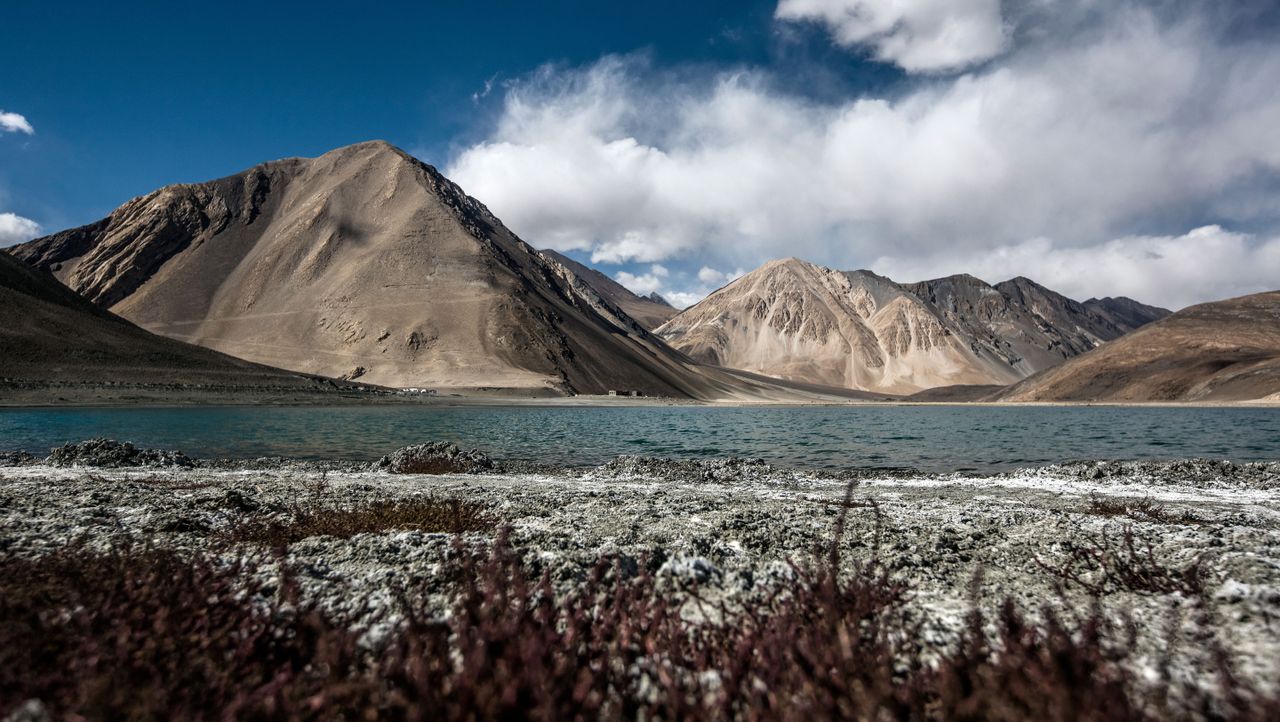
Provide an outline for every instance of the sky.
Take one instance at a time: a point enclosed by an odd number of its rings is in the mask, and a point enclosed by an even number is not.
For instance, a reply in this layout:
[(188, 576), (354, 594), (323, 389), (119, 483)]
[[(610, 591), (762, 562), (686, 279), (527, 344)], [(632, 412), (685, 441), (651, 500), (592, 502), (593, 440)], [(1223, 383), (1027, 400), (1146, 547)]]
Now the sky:
[(795, 0), (609, 3), (563, 0), (524, 2), (91, 3), (6, 0), (0, 21), (0, 247), (98, 219), (130, 198), (167, 184), (219, 178), (275, 157), (310, 156), (365, 139), (384, 138), (443, 170), (530, 244), (564, 251), (643, 293), (657, 291), (682, 307), (770, 259), (793, 256), (846, 271), (865, 267), (903, 282), (967, 272), (993, 283), (1022, 274), (1077, 299), (1120, 294), (1171, 308), (1280, 287), (1280, 1), (1252, 0)]

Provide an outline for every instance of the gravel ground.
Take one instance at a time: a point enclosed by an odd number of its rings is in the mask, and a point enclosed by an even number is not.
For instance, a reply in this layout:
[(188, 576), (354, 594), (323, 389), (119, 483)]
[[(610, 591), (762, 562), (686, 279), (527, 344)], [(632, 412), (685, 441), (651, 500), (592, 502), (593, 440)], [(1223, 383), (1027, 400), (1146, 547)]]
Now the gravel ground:
[[(562, 584), (581, 577), (603, 556), (653, 565), (675, 590), (695, 580), (703, 594), (743, 605), (792, 577), (791, 563), (811, 561), (831, 545), (849, 487), (853, 486), (841, 548), (846, 566), (877, 558), (910, 582), (924, 643), (944, 646), (975, 604), (990, 611), (1008, 597), (1028, 609), (1050, 608), (1076, 614), (1089, 610), (1093, 595), (1055, 574), (1075, 548), (1092, 549), (1104, 538), (1115, 547), (1128, 529), (1143, 559), (1173, 573), (1198, 565), (1204, 570), (1203, 594), (1135, 592), (1105, 584), (1098, 601), (1112, 618), (1134, 620), (1142, 665), (1170, 657), (1177, 676), (1206, 676), (1214, 644), (1229, 650), (1242, 675), (1266, 687), (1280, 679), (1280, 463), (1243, 465), (1205, 461), (1071, 464), (990, 476), (847, 474), (840, 478), (779, 469), (749, 460), (670, 461), (625, 457), (595, 469), (548, 469), (505, 464), (479, 474), (401, 475), (353, 464), (296, 463), (277, 459), (236, 462), (193, 461), (179, 455), (110, 449), (109, 459), (137, 459), (152, 466), (84, 467), (73, 452), (40, 461), (15, 456), (0, 458), (0, 555), (38, 555), (78, 539), (101, 545), (127, 535), (182, 549), (206, 549), (220, 530), (252, 517), (286, 518), (296, 505), (345, 505), (422, 495), (455, 496), (483, 504), (514, 530), (514, 540), (528, 562), (549, 569)], [(414, 579), (429, 585), (456, 541), (447, 535), (392, 530), (343, 540), (322, 536), (291, 545), (287, 555), (306, 591), (335, 609), (384, 608), (400, 585)], [(1095, 510), (1112, 502), (1149, 504), (1156, 512), (1103, 516)], [(482, 548), (493, 535), (471, 532), (461, 542)], [(270, 554), (246, 547), (217, 553)], [(1083, 580), (1102, 583), (1096, 570)]]

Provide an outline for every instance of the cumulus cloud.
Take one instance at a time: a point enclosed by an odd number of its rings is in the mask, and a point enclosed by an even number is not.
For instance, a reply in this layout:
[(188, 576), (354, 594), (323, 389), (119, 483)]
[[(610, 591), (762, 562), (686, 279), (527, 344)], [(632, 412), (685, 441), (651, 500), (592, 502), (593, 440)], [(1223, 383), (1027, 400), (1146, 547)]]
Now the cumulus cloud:
[(26, 118), (21, 114), (10, 112), (6, 112), (0, 109), (0, 132), (8, 132), (23, 133), (29, 135), (34, 135), (34, 128)]
[(722, 286), (733, 280), (745, 275), (745, 270), (740, 268), (732, 272), (721, 271), (704, 265), (697, 273), (698, 280), (705, 285), (713, 286), (717, 287)]
[(663, 298), (667, 300), (672, 306), (678, 309), (684, 309), (697, 303), (705, 298), (710, 292), (688, 291), (670, 291), (662, 294)]
[(1280, 289), (1280, 237), (1262, 238), (1248, 234), (1234, 233), (1212, 224), (1178, 236), (1134, 236), (1115, 239), (1097, 246), (1082, 248), (1060, 247), (1048, 239), (1040, 238), (994, 249), (977, 259), (960, 254), (939, 255), (925, 260), (890, 256), (877, 259), (876, 267), (901, 280), (916, 280), (965, 271), (994, 283), (1021, 274), (1030, 266), (1039, 270), (1036, 281), (1076, 299), (1122, 294), (1145, 302), (1176, 309), (1205, 300)]
[(997, 56), (1007, 47), (1010, 33), (1002, 16), (1000, 0), (780, 0), (775, 15), (779, 20), (816, 22), (826, 27), (836, 42), (844, 46), (869, 48), (876, 59), (895, 64), (909, 72), (933, 72), (957, 69)]
[(744, 275), (746, 271), (741, 268), (731, 271), (722, 271), (705, 265), (696, 272), (673, 272), (661, 264), (652, 264), (646, 273), (619, 271), (612, 276), (615, 280), (635, 293), (646, 296), (656, 292), (676, 308), (685, 308), (698, 302), (719, 288)]
[(28, 241), (39, 236), (42, 230), (40, 225), (31, 220), (10, 212), (0, 213), (0, 247), (6, 247)]
[(663, 265), (653, 264), (648, 273), (638, 275), (623, 271), (615, 273), (615, 280), (633, 292), (643, 296), (660, 291), (663, 287), (666, 279), (669, 275), (669, 271)]
[[(656, 262), (751, 268), (773, 257), (796, 256), (839, 268), (869, 267), (881, 259), (960, 259), (969, 268), (1038, 239), (1051, 239), (1057, 253), (1103, 251), (1113, 238), (1180, 237), (1188, 254), (1203, 243), (1187, 230), (1212, 223), (1258, 231), (1280, 227), (1280, 92), (1280, 45), (1228, 37), (1201, 13), (1187, 11), (1171, 19), (1134, 3), (1105, 4), (1106, 22), (1072, 24), (1070, 33), (1023, 44), (976, 72), (912, 82), (892, 95), (823, 103), (784, 91), (765, 71), (667, 73), (656, 70), (642, 57), (608, 57), (583, 69), (547, 68), (507, 88), (502, 113), (491, 136), (457, 154), (447, 172), (535, 246), (589, 251), (595, 263)], [(1051, 259), (1026, 252), (1008, 272), (1043, 279), (1053, 274)], [(1241, 269), (1205, 250), (1199, 266), (1226, 282)], [(1139, 300), (1206, 300), (1226, 285), (1193, 283), (1194, 293)], [(1098, 293), (1119, 293), (1156, 285), (1148, 279)], [(1134, 264), (1134, 273), (1155, 273), (1156, 265)]]

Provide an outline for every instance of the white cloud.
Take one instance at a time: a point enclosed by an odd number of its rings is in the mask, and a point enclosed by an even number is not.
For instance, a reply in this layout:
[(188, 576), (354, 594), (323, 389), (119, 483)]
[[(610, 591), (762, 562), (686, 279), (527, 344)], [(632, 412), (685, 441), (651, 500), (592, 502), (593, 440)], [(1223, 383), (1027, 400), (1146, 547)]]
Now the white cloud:
[(25, 242), (37, 237), (41, 234), (41, 226), (33, 221), (10, 212), (0, 213), (0, 247), (6, 247)]
[(1009, 44), (1008, 30), (1002, 16), (1000, 0), (780, 0), (774, 16), (780, 20), (817, 22), (825, 26), (839, 44), (850, 47), (863, 46), (870, 48), (876, 59), (898, 65), (909, 72), (932, 72), (958, 69), (999, 55)]
[(685, 273), (673, 274), (664, 266), (653, 263), (648, 273), (638, 275), (623, 271), (614, 275), (615, 280), (641, 296), (656, 292), (677, 308), (685, 308), (698, 302), (717, 289), (744, 275), (746, 271), (741, 268), (728, 272), (705, 266), (696, 273), (696, 283)]
[(643, 296), (655, 292), (659, 292), (663, 287), (666, 279), (669, 275), (669, 271), (663, 265), (653, 264), (648, 273), (638, 275), (623, 271), (615, 273), (615, 280), (633, 292)]
[(886, 256), (875, 261), (876, 268), (899, 280), (911, 281), (966, 271), (994, 283), (1024, 273), (1027, 268), (1037, 268), (1037, 281), (1064, 294), (1081, 300), (1091, 297), (1124, 295), (1149, 303), (1177, 309), (1200, 301), (1280, 289), (1280, 237), (1264, 238), (1229, 232), (1216, 225), (1204, 226), (1179, 236), (1129, 236), (1086, 248), (1057, 247), (1051, 240), (1041, 238), (995, 249), (977, 258), (961, 254), (941, 255), (926, 259)]
[(34, 128), (24, 116), (17, 113), (7, 112), (0, 110), (0, 132), (20, 132), (29, 135), (34, 135)]
[(707, 293), (680, 291), (670, 291), (661, 295), (673, 306), (678, 309), (684, 309), (697, 303), (706, 297)]
[(704, 286), (708, 286), (712, 291), (744, 275), (747, 271), (741, 267), (733, 271), (721, 271), (704, 265), (697, 273), (697, 278)]
[(703, 266), (698, 273), (698, 279), (705, 284), (712, 284), (722, 282), (724, 274), (717, 270), (707, 266)]
[[(612, 57), (578, 70), (547, 68), (507, 89), (501, 118), (489, 139), (460, 152), (446, 172), (536, 246), (590, 251), (593, 262), (679, 262), (723, 268), (754, 267), (771, 258), (797, 256), (838, 268), (870, 267), (876, 259), (961, 259), (972, 267), (1037, 238), (1052, 238), (1056, 252), (1105, 248), (1108, 241), (1155, 229), (1174, 236), (1210, 222), (1262, 230), (1280, 227), (1280, 90), (1280, 44), (1232, 40), (1194, 11), (1169, 21), (1129, 2), (1101, 5), (1106, 22), (1070, 24), (1071, 32), (1026, 43), (978, 71), (943, 80), (917, 81), (891, 97), (865, 97), (825, 104), (779, 90), (765, 72), (660, 74), (641, 57)], [(1054, 272), (1049, 259), (1024, 253), (1008, 272), (1044, 280)], [(1205, 250), (1200, 261), (1228, 279), (1239, 257), (1216, 259)], [(1193, 284), (1183, 297), (1219, 293), (1213, 284)], [(1155, 265), (1135, 264), (1136, 273), (1154, 273)], [(1147, 287), (1133, 282), (1102, 294)], [(1172, 295), (1138, 299), (1176, 303)], [(1187, 235), (1188, 254), (1201, 242)]]

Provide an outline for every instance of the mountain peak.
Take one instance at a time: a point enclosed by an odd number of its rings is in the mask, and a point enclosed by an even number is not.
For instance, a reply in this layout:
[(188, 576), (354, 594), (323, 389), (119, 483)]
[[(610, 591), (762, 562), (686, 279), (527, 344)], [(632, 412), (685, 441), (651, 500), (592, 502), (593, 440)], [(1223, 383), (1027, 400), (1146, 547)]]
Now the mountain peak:
[(157, 333), (272, 366), (337, 378), (357, 373), (362, 381), (407, 387), (490, 386), (598, 393), (611, 388), (637, 389), (653, 395), (689, 395), (706, 382), (679, 357), (642, 332), (625, 329), (455, 183), (391, 144), (376, 140), (345, 146), (311, 159), (287, 159), (262, 164), (223, 179), (192, 184), (132, 201), (98, 222), (33, 241), (14, 249), (15, 255), (50, 273), (100, 306)]
[(351, 163), (384, 164), (388, 167), (403, 165), (424, 168), (432, 175), (441, 177), (437, 169), (384, 140), (369, 140), (334, 149), (311, 160), (313, 164), (323, 166), (330, 163), (334, 167), (340, 167)]
[(962, 272), (920, 282), (923, 284), (936, 285), (948, 284), (958, 286), (975, 286), (987, 288), (994, 288), (991, 284), (971, 274)]
[(398, 147), (382, 139), (374, 139), (355, 143), (328, 151), (324, 155), (337, 155), (363, 153), (386, 154), (396, 155), (404, 157), (411, 157), (410, 155)]
[(1019, 275), (1005, 281), (995, 284), (997, 288), (1004, 285), (1025, 286), (1029, 286), (1039, 288), (1045, 288), (1044, 286), (1024, 276)]
[(670, 302), (657, 292), (655, 291), (641, 298), (663, 306), (674, 308)]
[(794, 257), (785, 257), (767, 262), (758, 268), (756, 272), (765, 272), (783, 268), (790, 269), (809, 269), (822, 268), (816, 264)]

